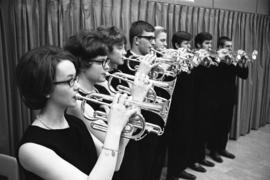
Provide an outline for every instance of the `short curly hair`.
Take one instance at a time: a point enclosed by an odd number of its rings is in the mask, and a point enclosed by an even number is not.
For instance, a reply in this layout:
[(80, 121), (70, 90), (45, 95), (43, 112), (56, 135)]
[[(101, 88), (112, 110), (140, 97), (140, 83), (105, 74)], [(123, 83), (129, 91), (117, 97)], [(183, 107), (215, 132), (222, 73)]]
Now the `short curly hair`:
[(47, 102), (47, 95), (51, 93), (53, 89), (53, 82), (55, 78), (57, 64), (63, 60), (70, 60), (74, 64), (76, 69), (76, 64), (75, 57), (69, 53), (57, 47), (51, 46), (46, 46), (42, 47), (39, 47), (31, 50), (22, 56), (19, 62), (16, 67), (16, 82), (23, 99), (24, 103), (31, 109), (35, 110), (44, 108)]
[(201, 45), (202, 45), (204, 41), (211, 40), (213, 39), (213, 37), (210, 33), (206, 32), (202, 32), (196, 35), (194, 41), (196, 42), (194, 42), (195, 44), (195, 48), (199, 48), (198, 44)]
[(176, 44), (180, 44), (179, 45), (184, 41), (191, 41), (192, 39), (192, 35), (190, 33), (183, 31), (178, 31), (174, 33), (172, 37), (172, 44), (174, 49), (178, 48), (176, 46)]

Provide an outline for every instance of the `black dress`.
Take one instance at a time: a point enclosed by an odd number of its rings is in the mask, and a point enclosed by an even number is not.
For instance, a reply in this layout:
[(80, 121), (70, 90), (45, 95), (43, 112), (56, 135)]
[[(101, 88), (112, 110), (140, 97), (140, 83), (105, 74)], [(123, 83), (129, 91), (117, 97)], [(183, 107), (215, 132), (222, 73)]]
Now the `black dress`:
[[(69, 115), (65, 115), (67, 121), (69, 125), (69, 128), (63, 129), (49, 130), (41, 128), (37, 126), (29, 126), (24, 135), (20, 143), (20, 146), (26, 143), (33, 143), (41, 145), (50, 149), (54, 151), (55, 153), (66, 161), (78, 168), (79, 170), (88, 175), (93, 168), (97, 160), (97, 154), (95, 146), (91, 136), (83, 122), (77, 118)], [(27, 180), (38, 180), (42, 178), (25, 169), (21, 166)], [(58, 170), (61, 171), (61, 169)]]

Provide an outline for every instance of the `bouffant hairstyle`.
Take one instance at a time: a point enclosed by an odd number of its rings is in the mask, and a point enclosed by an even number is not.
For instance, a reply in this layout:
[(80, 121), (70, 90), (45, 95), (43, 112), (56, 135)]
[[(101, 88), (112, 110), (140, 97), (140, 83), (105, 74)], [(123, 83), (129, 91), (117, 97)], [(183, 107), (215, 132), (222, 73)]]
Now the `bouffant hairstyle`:
[(53, 88), (53, 83), (55, 79), (56, 72), (56, 68), (57, 64), (63, 60), (69, 60), (74, 63), (76, 68), (76, 64), (75, 57), (69, 53), (57, 47), (51, 46), (47, 46), (45, 47), (41, 47), (33, 49), (28, 52), (22, 56), (16, 68), (16, 82), (23, 100), (26, 105), (33, 110), (40, 109), (44, 108), (46, 104), (48, 99), (46, 96), (52, 92)]
[(74, 55), (77, 58), (79, 71), (83, 69), (87, 69), (87, 68), (91, 67), (91, 63), (93, 59), (99, 56), (107, 56), (108, 52), (108, 47), (105, 43), (102, 38), (103, 37), (99, 32), (95, 31), (82, 31), (70, 37), (65, 44), (64, 49), (68, 51)]
[(103, 36), (102, 38), (106, 45), (108, 46), (109, 52), (112, 52), (113, 50), (113, 46), (116, 45), (125, 45), (127, 40), (126, 39), (125, 35), (116, 27), (115, 26), (107, 27), (101, 27), (103, 26), (99, 27), (98, 26), (97, 31)]

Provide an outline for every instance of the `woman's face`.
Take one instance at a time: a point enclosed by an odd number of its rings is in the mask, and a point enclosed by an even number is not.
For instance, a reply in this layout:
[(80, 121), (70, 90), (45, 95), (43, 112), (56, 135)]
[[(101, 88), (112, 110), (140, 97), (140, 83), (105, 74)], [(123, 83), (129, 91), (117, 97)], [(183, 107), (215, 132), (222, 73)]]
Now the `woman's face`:
[(156, 37), (155, 48), (158, 50), (163, 50), (167, 48), (167, 33), (163, 32), (160, 32)]
[(71, 107), (76, 105), (76, 101), (75, 97), (78, 88), (76, 78), (76, 70), (74, 65), (71, 61), (67, 60), (61, 60), (56, 67), (56, 73), (55, 77), (53, 90), (51, 94), (50, 93), (49, 101), (64, 107)]
[(123, 57), (126, 53), (125, 46), (122, 42), (121, 44), (117, 44), (113, 45), (113, 49), (111, 53), (108, 54), (108, 58), (110, 59), (110, 62), (113, 66), (114, 64), (116, 65), (120, 65), (124, 64)]
[(109, 67), (108, 68), (108, 63), (105, 64), (106, 61), (107, 63), (107, 56), (97, 56), (97, 57), (91, 60), (91, 66), (83, 72), (88, 80), (92, 83), (94, 84), (99, 82), (103, 82), (105, 81), (106, 71), (108, 71)]

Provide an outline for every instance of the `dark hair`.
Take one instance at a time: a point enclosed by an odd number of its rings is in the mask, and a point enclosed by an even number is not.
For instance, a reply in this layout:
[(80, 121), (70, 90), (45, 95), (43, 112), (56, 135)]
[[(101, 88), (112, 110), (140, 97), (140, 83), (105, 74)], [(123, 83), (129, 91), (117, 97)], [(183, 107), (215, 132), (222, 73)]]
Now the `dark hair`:
[(52, 91), (53, 87), (53, 82), (55, 78), (57, 64), (63, 60), (69, 60), (74, 63), (76, 68), (75, 57), (69, 53), (57, 47), (51, 46), (44, 46), (31, 50), (22, 56), (16, 68), (16, 81), (23, 100), (26, 105), (30, 108), (35, 110), (36, 109), (41, 109), (46, 105), (47, 99), (46, 95), (48, 95)]
[(213, 38), (211, 34), (207, 32), (202, 32), (198, 34), (197, 34), (194, 40), (195, 40), (195, 48), (199, 48), (198, 45), (199, 43), (200, 45), (203, 44), (204, 41), (208, 40), (212, 40), (212, 38)]
[(175, 33), (174, 33), (172, 37), (172, 45), (175, 50), (176, 48), (175, 44), (178, 43), (176, 44), (180, 44), (184, 41), (191, 41), (192, 37), (193, 36), (189, 33), (184, 31), (179, 31)]
[(140, 21), (133, 22), (131, 26), (129, 32), (129, 36), (130, 44), (132, 47), (133, 39), (135, 36), (139, 36), (142, 35), (143, 31), (150, 32), (154, 32), (155, 30), (153, 26), (149, 23), (148, 22), (139, 20)]
[(115, 26), (111, 26), (112, 27), (99, 27), (98, 26), (97, 31), (101, 33), (103, 40), (108, 47), (110, 53), (111, 52), (113, 51), (113, 46), (116, 45), (122, 44), (126, 44), (126, 38), (124, 34), (116, 27)]
[(88, 63), (95, 58), (99, 56), (106, 56), (108, 53), (108, 48), (106, 44), (103, 41), (102, 37), (100, 33), (96, 31), (82, 31), (77, 34), (72, 36), (71, 36), (65, 44), (64, 49), (68, 51), (74, 55), (77, 59), (78, 60), (79, 70), (87, 68), (88, 68), (92, 65)]
[(226, 36), (222, 36), (221, 38), (220, 36), (217, 42), (217, 46), (219, 47), (223, 47), (224, 46), (226, 41), (232, 41), (232, 39)]

